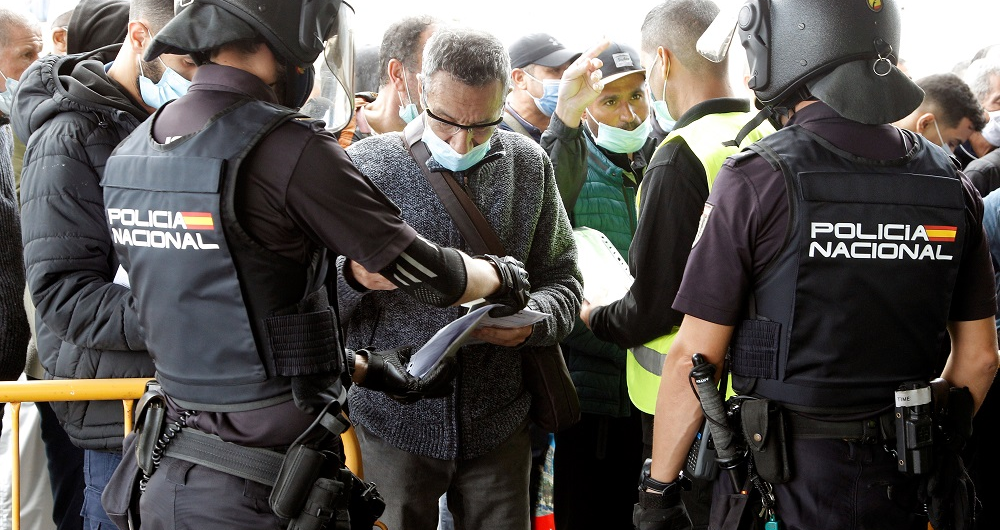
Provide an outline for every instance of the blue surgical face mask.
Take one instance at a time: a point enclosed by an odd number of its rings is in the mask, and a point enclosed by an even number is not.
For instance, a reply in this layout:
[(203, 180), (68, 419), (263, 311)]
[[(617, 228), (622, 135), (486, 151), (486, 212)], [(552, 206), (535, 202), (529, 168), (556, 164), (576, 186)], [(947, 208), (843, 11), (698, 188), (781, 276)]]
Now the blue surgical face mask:
[(0, 93), (0, 112), (8, 117), (11, 116), (14, 93), (16, 92), (19, 81), (8, 77), (0, 70), (0, 76), (4, 76), (6, 85), (4, 91)]
[(558, 100), (558, 95), (560, 84), (560, 80), (540, 80), (525, 72), (525, 75), (543, 85), (543, 96), (540, 98), (536, 98), (529, 93), (539, 110), (548, 117), (554, 115)]
[(168, 102), (177, 99), (186, 94), (192, 83), (164, 64), (161, 59), (164, 69), (159, 81), (154, 83), (142, 73), (141, 60), (139, 64), (140, 74), (138, 79), (141, 97), (146, 104), (154, 108), (159, 108)]
[(465, 154), (461, 154), (456, 151), (446, 142), (438, 137), (429, 127), (425, 126), (422, 139), (427, 146), (432, 156), (437, 162), (450, 171), (463, 171), (473, 166), (483, 160), (489, 150), (490, 142), (487, 141), (475, 147)]
[(629, 154), (639, 151), (648, 139), (651, 129), (649, 118), (647, 117), (641, 124), (631, 131), (615, 127), (598, 122), (598, 129), (595, 140), (597, 145), (613, 153)]
[(409, 92), (405, 68), (403, 68), (403, 76), (404, 86), (409, 103), (406, 105), (399, 105), (398, 116), (407, 124), (413, 121), (420, 113)]
[[(651, 106), (655, 117), (660, 128), (665, 131), (671, 131), (676, 122), (671, 117), (665, 99), (666, 78), (669, 76), (670, 64), (668, 61), (667, 68), (661, 93), (661, 99), (657, 100), (650, 89)], [(652, 68), (660, 58), (658, 54), (646, 74), (646, 80), (651, 79)]]

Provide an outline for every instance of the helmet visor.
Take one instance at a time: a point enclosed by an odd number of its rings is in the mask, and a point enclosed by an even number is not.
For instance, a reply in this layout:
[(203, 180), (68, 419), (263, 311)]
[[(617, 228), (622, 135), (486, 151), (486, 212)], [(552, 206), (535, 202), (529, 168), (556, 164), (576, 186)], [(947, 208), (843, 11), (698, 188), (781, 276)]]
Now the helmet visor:
[(720, 12), (698, 40), (696, 44), (697, 51), (704, 57), (710, 61), (717, 63), (721, 62), (726, 58), (737, 24), (742, 2), (738, 0), (719, 0)]
[(325, 121), (327, 130), (339, 132), (347, 126), (353, 116), (354, 106), (353, 82), (354, 76), (354, 43), (352, 27), (354, 14), (353, 8), (346, 3), (341, 3), (334, 27), (329, 28), (324, 44), (324, 52), (319, 56), (314, 64), (315, 74), (315, 83), (306, 104), (302, 106), (302, 111), (312, 117)]

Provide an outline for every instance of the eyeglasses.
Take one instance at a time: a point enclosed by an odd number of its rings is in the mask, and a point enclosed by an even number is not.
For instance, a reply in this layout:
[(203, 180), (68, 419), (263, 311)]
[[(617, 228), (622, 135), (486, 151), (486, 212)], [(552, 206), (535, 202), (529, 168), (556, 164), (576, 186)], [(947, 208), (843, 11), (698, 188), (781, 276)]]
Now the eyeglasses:
[(431, 127), (441, 138), (447, 141), (463, 130), (472, 135), (475, 141), (479, 143), (485, 142), (492, 135), (496, 128), (503, 120), (503, 116), (492, 122), (473, 125), (465, 125), (456, 123), (435, 115), (430, 109), (425, 107), (426, 114), (434, 121), (429, 122)]

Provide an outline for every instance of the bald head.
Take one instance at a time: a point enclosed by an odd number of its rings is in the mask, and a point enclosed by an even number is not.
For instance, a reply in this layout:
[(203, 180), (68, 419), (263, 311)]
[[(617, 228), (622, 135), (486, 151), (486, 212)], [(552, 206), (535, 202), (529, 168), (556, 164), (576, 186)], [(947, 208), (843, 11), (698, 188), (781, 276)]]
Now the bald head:
[(0, 8), (0, 47), (6, 47), (11, 45), (14, 37), (23, 32), (41, 32), (39, 23), (28, 14), (10, 9), (6, 8)]
[(0, 70), (4, 74), (0, 80), (0, 88), (6, 90), (6, 78), (19, 79), (22, 73), (38, 58), (42, 48), (42, 35), (40, 25), (29, 15), (6, 8), (0, 8)]

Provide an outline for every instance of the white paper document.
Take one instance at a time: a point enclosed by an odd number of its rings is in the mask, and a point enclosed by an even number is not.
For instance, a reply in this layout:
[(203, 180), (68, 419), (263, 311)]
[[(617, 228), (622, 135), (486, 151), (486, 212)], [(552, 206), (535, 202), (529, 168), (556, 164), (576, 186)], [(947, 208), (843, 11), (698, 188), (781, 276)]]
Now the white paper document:
[(409, 373), (418, 377), (423, 377), (433, 369), (439, 362), (446, 357), (455, 355), (460, 347), (472, 341), (471, 332), (480, 327), (490, 327), (515, 328), (533, 324), (545, 318), (548, 314), (525, 309), (507, 317), (489, 317), (488, 312), (501, 304), (489, 304), (476, 307), (464, 316), (452, 322), (438, 331), (425, 345), (412, 355), (407, 369)]
[(626, 294), (634, 281), (626, 261), (602, 232), (587, 227), (575, 228), (573, 234), (578, 248), (578, 266), (583, 277), (584, 299), (595, 305), (607, 305), (620, 299)]

